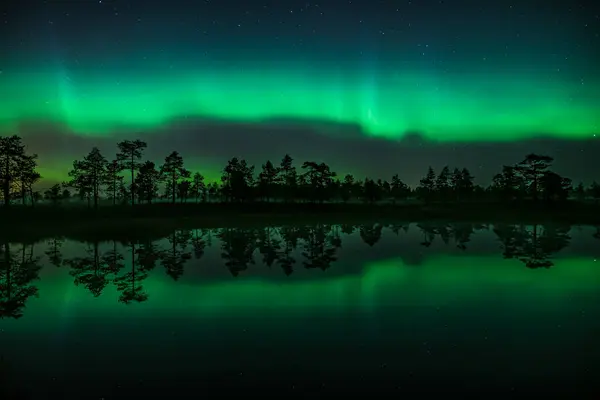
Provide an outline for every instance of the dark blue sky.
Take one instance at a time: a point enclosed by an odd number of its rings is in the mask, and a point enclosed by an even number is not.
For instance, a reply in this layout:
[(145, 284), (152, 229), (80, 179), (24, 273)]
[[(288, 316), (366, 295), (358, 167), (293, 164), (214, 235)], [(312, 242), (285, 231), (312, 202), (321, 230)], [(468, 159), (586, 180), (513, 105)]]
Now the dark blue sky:
[[(427, 90), (445, 84), (451, 89), (437, 103), (467, 101), (470, 93), (492, 103), (506, 87), (517, 86), (534, 77), (544, 78), (522, 88), (510, 88), (516, 104), (542, 102), (544, 98), (529, 91), (546, 86), (552, 96), (563, 96), (550, 105), (558, 111), (557, 104), (578, 104), (580, 108), (560, 115), (556, 125), (565, 125), (565, 118), (581, 115), (593, 122), (587, 111), (599, 97), (593, 93), (600, 78), (600, 7), (592, 1), (477, 1), (473, 0), (357, 1), (178, 1), (140, 1), (90, 1), (10, 1), (0, 6), (0, 90), (19, 94), (18, 101), (5, 95), (0, 102), (0, 125), (12, 126), (5, 133), (20, 133), (52, 168), (105, 140), (115, 142), (117, 133), (101, 139), (77, 130), (69, 121), (28, 121), (28, 107), (42, 107), (22, 97), (34, 97), (44, 84), (52, 84), (41, 75), (51, 70), (62, 90), (62, 107), (69, 103), (70, 116), (84, 113), (76, 106), (81, 92), (90, 96), (88, 82), (124, 82), (142, 77), (151, 93), (153, 77), (162, 89), (183, 74), (226, 71), (264, 71), (265, 77), (277, 71), (300, 70), (307, 76), (336, 77), (338, 85), (362, 85), (361, 107), (372, 103), (368, 111), (393, 117), (377, 95), (395, 74), (410, 73), (427, 78)], [(245, 151), (252, 162), (282, 158), (280, 152), (292, 152), (298, 160), (319, 157), (346, 171), (384, 177), (397, 171), (397, 160), (402, 158), (407, 181), (414, 183), (429, 164), (438, 168), (445, 164), (468, 166), (484, 183), (504, 164), (516, 162), (528, 152), (545, 152), (556, 157), (559, 171), (585, 181), (595, 180), (600, 169), (600, 146), (597, 139), (567, 139), (569, 135), (551, 138), (536, 137), (498, 144), (488, 141), (436, 142), (416, 129), (416, 137), (403, 132), (383, 138), (369, 138), (363, 125), (366, 110), (348, 122), (359, 124), (348, 129), (343, 124), (336, 135), (327, 135), (293, 122), (297, 113), (289, 112), (292, 126), (281, 130), (251, 122), (208, 128), (199, 121), (197, 128), (168, 130), (166, 124), (152, 132), (143, 130), (149, 141), (151, 157), (160, 157), (163, 149), (151, 150), (172, 137), (202, 164), (202, 157), (210, 157), (212, 165)], [(507, 120), (524, 121), (517, 106), (508, 110)], [(476, 109), (472, 119), (485, 118), (486, 109)], [(446, 110), (417, 110), (423, 114), (450, 113)], [(337, 98), (340, 107), (353, 99)], [(137, 135), (141, 128), (120, 135)], [(459, 81), (467, 82), (463, 90), (455, 83)], [(260, 102), (260, 93), (255, 93), (255, 101)], [(419, 93), (411, 87), (411, 96)]]

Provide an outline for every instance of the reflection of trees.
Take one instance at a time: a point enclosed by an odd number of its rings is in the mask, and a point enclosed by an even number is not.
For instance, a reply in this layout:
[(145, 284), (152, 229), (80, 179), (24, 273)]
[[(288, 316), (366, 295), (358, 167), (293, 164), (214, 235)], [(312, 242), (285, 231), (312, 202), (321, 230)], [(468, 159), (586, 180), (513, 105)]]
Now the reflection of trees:
[(65, 260), (65, 264), (71, 268), (70, 275), (74, 277), (74, 281), (75, 285), (83, 285), (95, 297), (100, 296), (105, 288), (124, 265), (116, 259), (117, 255), (113, 253), (109, 253), (102, 256), (99, 250), (99, 242), (95, 241), (87, 248), (85, 257), (78, 257)]
[(256, 246), (256, 234), (254, 230), (241, 228), (224, 228), (217, 234), (222, 243), (221, 246), (222, 251), (221, 256), (225, 261), (225, 265), (229, 270), (233, 276), (237, 277), (241, 271), (245, 271), (249, 265), (255, 263), (253, 256)]
[(167, 274), (175, 280), (177, 280), (183, 275), (185, 263), (192, 258), (191, 252), (187, 251), (187, 247), (192, 237), (192, 232), (188, 230), (181, 230), (179, 231), (175, 231), (167, 238), (170, 244), (170, 248), (161, 253), (160, 258), (162, 264), (165, 269)]
[(275, 261), (277, 261), (278, 256), (281, 246), (281, 240), (275, 237), (276, 229), (271, 227), (266, 227), (258, 230), (258, 246), (260, 254), (263, 256), (263, 263), (269, 267), (271, 267)]
[(194, 257), (197, 261), (203, 257), (206, 248), (209, 244), (205, 237), (208, 236), (208, 240), (210, 240), (210, 230), (196, 229), (193, 232), (193, 236), (191, 242), (193, 249), (194, 253)]
[(114, 283), (121, 294), (118, 301), (128, 304), (135, 302), (142, 302), (147, 300), (148, 296), (142, 285), (144, 279), (148, 278), (148, 272), (140, 266), (138, 261), (136, 258), (136, 242), (132, 241), (126, 245), (131, 248), (130, 254), (131, 260), (131, 269), (115, 278)]
[(333, 225), (330, 229), (330, 241), (331, 245), (337, 248), (341, 248), (342, 247), (341, 230), (339, 225)]
[(328, 269), (337, 259), (336, 254), (337, 250), (341, 244), (335, 238), (331, 233), (331, 226), (319, 224), (311, 227), (302, 228), (302, 237), (304, 242), (302, 255), (307, 259), (302, 263), (307, 269), (316, 268), (323, 270)]
[(56, 237), (47, 242), (47, 249), (45, 252), (45, 254), (48, 258), (50, 264), (56, 267), (60, 267), (63, 263), (63, 257), (61, 251), (62, 246), (64, 243), (64, 239)]
[(593, 235), (594, 238), (599, 239), (600, 239), (600, 225), (596, 226), (595, 227), (596, 231), (595, 232)]
[(383, 225), (379, 224), (375, 224), (371, 225), (360, 225), (359, 228), (360, 236), (364, 243), (372, 247), (380, 240), (382, 235)]
[(535, 224), (529, 228), (524, 225), (513, 225), (499, 224), (494, 227), (494, 231), (498, 237), (502, 244), (503, 254), (504, 258), (510, 259), (514, 258), (518, 259), (522, 262), (529, 268), (549, 268), (554, 265), (550, 258), (556, 253), (569, 245), (571, 239), (569, 235), (570, 227), (566, 226), (542, 225)]
[(285, 226), (280, 229), (280, 233), (282, 241), (282, 247), (277, 256), (277, 261), (280, 266), (284, 272), (287, 276), (291, 275), (293, 271), (293, 266), (296, 262), (295, 258), (292, 256), (292, 252), (296, 249), (298, 242), (300, 232), (298, 228), (291, 226)]
[(423, 240), (420, 244), (428, 248), (432, 243), (436, 236), (439, 236), (443, 243), (447, 245), (453, 240), (456, 246), (456, 247), (462, 250), (466, 250), (466, 246), (470, 241), (472, 236), (475, 232), (486, 228), (485, 225), (468, 223), (446, 223), (427, 222), (417, 224), (417, 226), (421, 231), (423, 236)]
[(473, 234), (477, 231), (481, 230), (486, 229), (486, 226), (481, 224), (463, 223), (454, 223), (449, 225), (450, 233), (450, 237), (453, 238), (456, 247), (462, 250), (466, 250), (466, 246), (470, 241)]
[(405, 232), (403, 233), (408, 233), (410, 225), (408, 224), (389, 224), (388, 227), (395, 235), (399, 235), (399, 234), (401, 230)]
[(349, 224), (342, 224), (340, 227), (342, 233), (349, 235), (353, 234), (357, 227), (355, 225)]
[(141, 270), (148, 273), (153, 270), (156, 266), (157, 261), (160, 259), (162, 253), (158, 246), (148, 239), (143, 240), (138, 242), (135, 252), (137, 257), (136, 261)]
[(11, 245), (7, 242), (0, 244), (0, 318), (13, 318), (17, 319), (23, 316), (25, 305), (28, 299), (32, 296), (36, 296), (38, 292), (38, 288), (31, 283), (39, 278), (39, 272), (41, 268), (39, 264), (39, 257), (33, 257), (33, 244), (27, 249), (27, 245), (22, 245), (20, 254), (12, 250)]
[(417, 224), (417, 226), (421, 231), (423, 236), (423, 240), (420, 244), (426, 247), (430, 247), (435, 237), (438, 232), (438, 226), (434, 223), (430, 223), (426, 222)]

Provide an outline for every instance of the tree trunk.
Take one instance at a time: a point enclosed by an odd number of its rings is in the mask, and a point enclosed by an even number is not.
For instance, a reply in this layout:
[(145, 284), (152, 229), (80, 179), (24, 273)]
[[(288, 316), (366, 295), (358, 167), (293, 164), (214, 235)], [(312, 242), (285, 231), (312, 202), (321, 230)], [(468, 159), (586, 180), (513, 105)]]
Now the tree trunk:
[(535, 166), (533, 168), (533, 201), (536, 202), (537, 202), (538, 198), (538, 181), (537, 170)]
[(132, 151), (131, 160), (131, 202), (132, 208), (135, 204), (134, 185), (134, 155)]
[(6, 154), (5, 173), (5, 174), (3, 182), (3, 186), (4, 206), (9, 208), (10, 204), (10, 177), (9, 175), (10, 171), (10, 167), (8, 154)]
[(175, 204), (176, 200), (176, 179), (174, 175), (172, 177), (172, 183), (171, 181), (172, 187), (172, 204)]
[(94, 198), (94, 209), (97, 210), (98, 208), (98, 204), (99, 190), (97, 181), (95, 181), (94, 184), (93, 194)]

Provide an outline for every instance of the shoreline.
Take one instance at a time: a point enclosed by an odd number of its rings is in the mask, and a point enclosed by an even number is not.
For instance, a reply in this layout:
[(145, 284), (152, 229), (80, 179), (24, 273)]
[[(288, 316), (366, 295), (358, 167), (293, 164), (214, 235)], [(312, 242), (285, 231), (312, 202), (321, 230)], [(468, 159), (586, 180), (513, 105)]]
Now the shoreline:
[(13, 205), (8, 209), (0, 209), (0, 239), (33, 242), (57, 236), (78, 238), (107, 237), (155, 237), (177, 229), (221, 228), (230, 227), (252, 227), (303, 224), (403, 224), (428, 221), (443, 223), (482, 223), (596, 225), (600, 223), (600, 205), (571, 203), (560, 205), (542, 205), (538, 204), (510, 205), (494, 203), (482, 203), (377, 205), (367, 204), (314, 204), (254, 203), (241, 205), (212, 203), (208, 204), (185, 203), (181, 204), (158, 203), (149, 205), (123, 206), (102, 206), (95, 210), (82, 206), (63, 206), (39, 205), (33, 208)]

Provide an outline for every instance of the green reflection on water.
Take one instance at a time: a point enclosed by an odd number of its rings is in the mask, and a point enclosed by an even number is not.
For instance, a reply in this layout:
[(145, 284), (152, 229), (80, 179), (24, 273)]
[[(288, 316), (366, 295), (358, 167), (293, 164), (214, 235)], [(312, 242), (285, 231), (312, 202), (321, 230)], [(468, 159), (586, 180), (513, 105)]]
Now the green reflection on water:
[(597, 294), (600, 281), (597, 262), (590, 258), (567, 258), (556, 260), (556, 265), (550, 270), (535, 270), (524, 268), (521, 263), (490, 256), (477, 257), (463, 256), (438, 256), (427, 259), (420, 267), (408, 266), (398, 259), (367, 264), (361, 274), (328, 278), (327, 273), (315, 272), (319, 276), (312, 280), (283, 281), (249, 277), (215, 282), (195, 283), (175, 282), (164, 274), (154, 273), (143, 284), (150, 298), (149, 302), (127, 306), (117, 302), (118, 294), (115, 288), (108, 287), (104, 294), (96, 298), (80, 286), (74, 286), (66, 273), (49, 276), (39, 282), (40, 298), (30, 300), (25, 318), (18, 322), (19, 329), (28, 329), (42, 320), (107, 317), (116, 318), (184, 316), (191, 318), (241, 317), (273, 315), (334, 314), (342, 312), (371, 312), (384, 307), (459, 307), (488, 303), (503, 304), (523, 307), (548, 305), (553, 307), (570, 304), (572, 300), (585, 298)]

